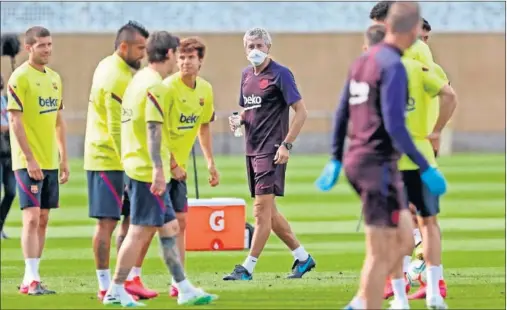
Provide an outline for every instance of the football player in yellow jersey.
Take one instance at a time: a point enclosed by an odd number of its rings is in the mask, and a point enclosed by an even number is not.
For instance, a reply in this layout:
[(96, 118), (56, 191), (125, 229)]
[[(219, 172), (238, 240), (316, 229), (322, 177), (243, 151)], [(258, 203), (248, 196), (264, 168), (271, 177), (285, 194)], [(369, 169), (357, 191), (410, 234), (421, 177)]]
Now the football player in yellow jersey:
[[(87, 172), (89, 207), (89, 216), (98, 220), (93, 239), (93, 246), (97, 277), (99, 284), (98, 298), (102, 300), (110, 285), (111, 278), (109, 267), (111, 238), (118, 221), (123, 214), (124, 220), (118, 232), (117, 249), (119, 249), (128, 229), (130, 212), (128, 195), (124, 191), (124, 175), (121, 160), (121, 118), (122, 110), (121, 105), (124, 92), (132, 78), (132, 71), (140, 68), (142, 58), (144, 58), (146, 41), (149, 35), (148, 31), (141, 25), (131, 20), (118, 30), (115, 41), (115, 52), (101, 61), (95, 70), (90, 94), (89, 101), (84, 153), (84, 167)], [(129, 293), (142, 298), (155, 298), (159, 293), (144, 288), (140, 276), (141, 264), (150, 245), (146, 243), (126, 282), (126, 287)]]
[[(198, 37), (184, 38), (180, 43), (178, 61), (179, 72), (168, 77), (162, 82), (174, 92), (173, 100), (169, 113), (171, 118), (170, 127), (171, 172), (172, 176), (169, 188), (169, 195), (177, 217), (180, 229), (177, 241), (182, 263), (184, 266), (185, 256), (185, 236), (187, 201), (187, 188), (186, 184), (187, 168), (187, 162), (196, 139), (198, 137), (205, 158), (207, 162), (209, 173), (209, 182), (212, 187), (219, 185), (219, 175), (216, 168), (212, 152), (212, 141), (210, 124), (214, 119), (213, 89), (210, 83), (198, 76), (205, 54), (206, 48), (204, 44)], [(174, 280), (169, 294), (173, 297), (179, 296)]]
[(216, 299), (216, 295), (211, 295), (192, 285), (186, 277), (179, 255), (176, 238), (179, 231), (179, 225), (169, 196), (171, 175), (170, 162), (170, 132), (171, 120), (170, 108), (176, 93), (161, 82), (174, 70), (179, 39), (164, 31), (159, 31), (151, 34), (147, 42), (148, 66), (136, 74), (126, 90), (123, 98), (122, 129), (122, 160), (125, 172), (128, 177), (128, 187), (131, 204), (131, 223), (126, 237), (119, 251), (113, 282), (103, 300), (104, 305), (119, 304), (126, 306), (141, 306), (125, 290), (124, 283), (140, 252), (140, 248), (152, 239), (154, 233), (158, 231), (162, 256), (168, 270), (175, 280), (179, 291), (178, 305), (198, 305), (207, 304)]
[(55, 294), (41, 285), (39, 270), (40, 259), (43, 251), (50, 209), (59, 208), (59, 184), (67, 183), (69, 172), (65, 136), (65, 125), (62, 114), (63, 105), (62, 98), (62, 84), (59, 74), (47, 67), (52, 50), (52, 39), (49, 30), (43, 27), (38, 26), (28, 29), (25, 34), (24, 46), (29, 55), (29, 59), (12, 73), (7, 85), (9, 120), (11, 136), (12, 160), (12, 168), (15, 174), (19, 196), (23, 225), (21, 240), (22, 249), (25, 260), (25, 274), (19, 293), (31, 295)]

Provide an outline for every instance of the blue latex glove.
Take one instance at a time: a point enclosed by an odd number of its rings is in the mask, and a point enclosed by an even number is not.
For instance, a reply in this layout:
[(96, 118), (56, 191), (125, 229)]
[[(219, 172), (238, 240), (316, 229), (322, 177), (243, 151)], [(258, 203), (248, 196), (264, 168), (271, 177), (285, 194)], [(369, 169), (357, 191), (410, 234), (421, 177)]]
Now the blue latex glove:
[(421, 174), (421, 178), (424, 183), (432, 194), (438, 196), (442, 195), (446, 193), (447, 187), (446, 181), (443, 175), (434, 167), (429, 167), (425, 172)]
[(315, 183), (318, 189), (322, 191), (329, 191), (338, 181), (342, 165), (340, 161), (336, 160), (331, 160), (325, 167), (322, 173)]

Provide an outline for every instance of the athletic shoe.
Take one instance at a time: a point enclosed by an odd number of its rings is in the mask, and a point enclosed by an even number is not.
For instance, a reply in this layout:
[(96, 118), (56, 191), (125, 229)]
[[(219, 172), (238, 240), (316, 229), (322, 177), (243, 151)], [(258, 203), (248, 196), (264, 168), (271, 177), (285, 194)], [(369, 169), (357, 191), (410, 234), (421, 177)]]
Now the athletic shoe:
[(175, 285), (171, 285), (170, 290), (170, 294), (169, 292), (170, 297), (178, 297), (179, 292), (176, 286)]
[(28, 289), (27, 294), (30, 295), (34, 296), (43, 295), (49, 295), (56, 294), (56, 292), (52, 290), (47, 289), (46, 287), (41, 284), (41, 282), (37, 281), (32, 281), (28, 287)]
[(227, 281), (242, 280), (252, 280), (252, 274), (250, 274), (246, 268), (241, 265), (236, 265), (232, 273), (224, 277), (223, 280)]
[(295, 260), (291, 268), (292, 272), (287, 278), (291, 279), (298, 278), (302, 278), (304, 274), (310, 271), (314, 268), (316, 267), (316, 263), (311, 255), (310, 254), (306, 261), (303, 261)]
[[(408, 297), (409, 300), (424, 299), (426, 298), (426, 285), (422, 285), (419, 289), (418, 291), (417, 291), (413, 294), (409, 296)], [(440, 294), (445, 300), (447, 293), (447, 288), (446, 284), (444, 280), (440, 280), (439, 282), (439, 286)]]
[(107, 292), (104, 297), (102, 301), (104, 305), (108, 306), (111, 305), (120, 305), (124, 307), (140, 307), (145, 306), (145, 304), (138, 302), (134, 299), (132, 295), (130, 295), (125, 291), (123, 295), (118, 294), (120, 293), (115, 293)]
[(443, 297), (439, 295), (435, 296), (434, 296), (428, 299), (427, 297), (426, 302), (426, 304), (428, 309), (448, 309), (448, 307), (444, 301)]
[[(97, 294), (97, 298), (101, 301), (103, 301), (104, 298), (107, 293), (107, 290), (99, 290), (99, 292)], [(130, 296), (136, 301), (138, 301), (140, 299), (139, 296), (133, 295)]]
[(158, 296), (158, 292), (145, 288), (139, 276), (135, 276), (132, 281), (125, 281), (125, 289), (129, 294), (139, 296), (140, 299), (149, 299), (154, 298)]
[(180, 293), (178, 297), (178, 302), (177, 300), (178, 305), (205, 305), (209, 304), (213, 301), (218, 299), (217, 295), (210, 294), (199, 288), (195, 288), (191, 293), (185, 293), (187, 294)]

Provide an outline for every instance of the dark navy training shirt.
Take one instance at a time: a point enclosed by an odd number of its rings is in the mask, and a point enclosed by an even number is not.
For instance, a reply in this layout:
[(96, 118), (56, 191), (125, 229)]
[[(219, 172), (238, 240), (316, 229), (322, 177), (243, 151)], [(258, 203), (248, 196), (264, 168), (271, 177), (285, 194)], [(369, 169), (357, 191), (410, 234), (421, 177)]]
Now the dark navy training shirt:
[(406, 153), (424, 172), (428, 167), (428, 163), (416, 148), (405, 125), (405, 111), (408, 100), (408, 83), (406, 71), (401, 61), (401, 51), (390, 45), (382, 43), (372, 47), (362, 55), (352, 64), (346, 84), (342, 94), (336, 116), (333, 138), (332, 154), (334, 158), (341, 161), (343, 156), (344, 140), (347, 133), (348, 121), (352, 122), (349, 134), (350, 144), (347, 156), (351, 158), (356, 158), (362, 162), (380, 163), (385, 161), (398, 160), (402, 152)]
[(276, 145), (280, 145), (287, 136), (289, 128), (289, 107), (301, 99), (293, 74), (289, 69), (270, 59), (269, 65), (256, 76), (252, 66), (245, 68), (242, 73), (239, 105), (244, 108), (244, 118), (246, 149), (246, 155), (251, 156), (270, 154), (276, 153), (277, 149)]

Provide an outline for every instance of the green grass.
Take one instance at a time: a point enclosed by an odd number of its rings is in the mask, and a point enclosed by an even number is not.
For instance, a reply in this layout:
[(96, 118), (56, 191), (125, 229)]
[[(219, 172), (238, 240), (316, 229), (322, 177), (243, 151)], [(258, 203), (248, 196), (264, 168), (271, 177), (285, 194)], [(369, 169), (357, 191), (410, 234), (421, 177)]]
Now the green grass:
[[(221, 296), (215, 305), (204, 307), (212, 309), (233, 308), (255, 309), (266, 308), (341, 308), (351, 299), (358, 287), (358, 278), (364, 255), (364, 238), (362, 232), (355, 232), (360, 206), (359, 201), (343, 178), (331, 193), (319, 193), (312, 184), (326, 161), (326, 156), (300, 156), (295, 154), (289, 164), (287, 180), (287, 197), (278, 200), (278, 206), (288, 218), (301, 241), (317, 260), (318, 268), (301, 280), (284, 280), (292, 262), (292, 256), (280, 241), (272, 236), (257, 265), (253, 281), (237, 283), (222, 282), (221, 277), (244, 259), (247, 251), (221, 252), (188, 252), (187, 257), (187, 273), (193, 282)], [(445, 278), (449, 288), (447, 301), (450, 308), (505, 308), (505, 155), (460, 154), (440, 159), (440, 164), (449, 184), (449, 193), (443, 198), (441, 218), (444, 251), (443, 256)], [(52, 213), (46, 248), (41, 265), (41, 277), (49, 287), (58, 291), (57, 296), (30, 297), (18, 295), (16, 287), (23, 278), (24, 264), (19, 244), (21, 215), (16, 202), (9, 216), (6, 231), (12, 238), (2, 242), (1, 291), (2, 308), (65, 308), (69, 309), (104, 308), (96, 299), (97, 283), (91, 247), (94, 221), (87, 218), (86, 180), (81, 161), (72, 161), (71, 181), (61, 189), (61, 208)], [(217, 164), (222, 176), (221, 185), (215, 189), (208, 187), (204, 162), (199, 157), (198, 166), (201, 198), (216, 197), (244, 198), (248, 204), (248, 221), (253, 222), (243, 157), (218, 157)], [(143, 267), (144, 282), (161, 293), (160, 297), (147, 303), (149, 308), (177, 308), (176, 302), (167, 297), (168, 274), (158, 256), (158, 246), (155, 240)], [(194, 181), (191, 175), (189, 182), (189, 197), (194, 197)], [(411, 308), (424, 308), (424, 301), (414, 301)], [(113, 265), (117, 256), (113, 253)]]

